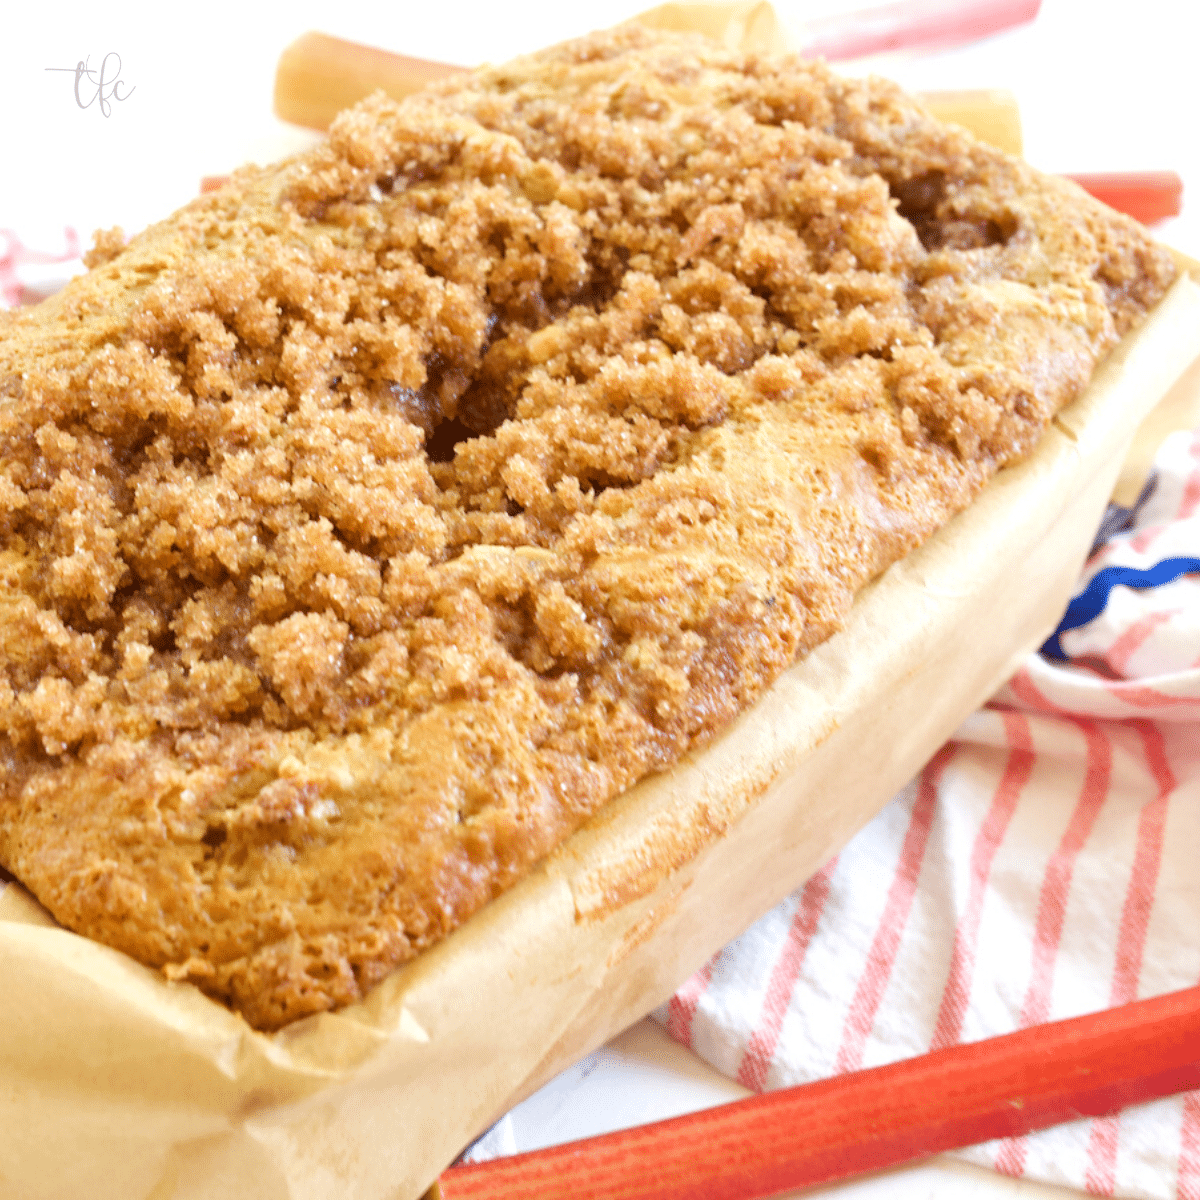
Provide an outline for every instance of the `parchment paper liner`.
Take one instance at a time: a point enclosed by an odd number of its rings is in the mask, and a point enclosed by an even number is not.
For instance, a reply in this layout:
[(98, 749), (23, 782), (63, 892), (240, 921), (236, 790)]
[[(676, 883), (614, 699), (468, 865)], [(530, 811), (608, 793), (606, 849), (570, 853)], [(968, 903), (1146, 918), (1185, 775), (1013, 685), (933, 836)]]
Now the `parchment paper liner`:
[(1181, 280), (1147, 323), (1106, 359), (1085, 395), (1057, 419), (1030, 460), (998, 476), (969, 510), (860, 594), (846, 629), (789, 671), (721, 739), (622, 796), (525, 880), (428, 953), (384, 982), (360, 1005), (264, 1036), (188, 985), (174, 985), (123, 955), (62, 930), (15, 884), (0, 894), (0, 1197), (24, 1200), (332, 1200), (413, 1200), (463, 1146), (520, 1097), (664, 1000), (706, 958), (820, 866), (910, 778), (954, 729), (1051, 630), (1065, 605), (1133, 431), (1200, 351), (1200, 287)]

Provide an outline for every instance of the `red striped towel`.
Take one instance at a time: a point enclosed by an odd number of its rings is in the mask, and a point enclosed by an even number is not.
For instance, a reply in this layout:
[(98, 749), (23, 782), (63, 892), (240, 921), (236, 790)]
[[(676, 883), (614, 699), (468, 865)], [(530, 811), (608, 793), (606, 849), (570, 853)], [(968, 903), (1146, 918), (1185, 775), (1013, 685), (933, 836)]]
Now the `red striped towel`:
[[(0, 308), (11, 307), (41, 299), (62, 287), (70, 276), (82, 270), (80, 240), (75, 230), (69, 227), (61, 231), (62, 249), (42, 250), (29, 248), (11, 229), (0, 229)], [(52, 245), (57, 240), (57, 232), (46, 237)]]
[[(1150, 492), (1092, 554), (1070, 614), (1046, 650), (1061, 650), (1063, 660), (1035, 654), (986, 708), (970, 716), (919, 776), (836, 859), (700, 970), (657, 1015), (672, 1033), (723, 1072), (756, 1090), (785, 1086), (1091, 1011), (1194, 984), (1200, 979), (1200, 475), (1199, 432), (1175, 435), (1162, 446)], [(1103, 1195), (1200, 1200), (1200, 1093), (1127, 1111), (1115, 1119), (1087, 1121), (971, 1149), (965, 1157), (1009, 1175), (1063, 1184)]]

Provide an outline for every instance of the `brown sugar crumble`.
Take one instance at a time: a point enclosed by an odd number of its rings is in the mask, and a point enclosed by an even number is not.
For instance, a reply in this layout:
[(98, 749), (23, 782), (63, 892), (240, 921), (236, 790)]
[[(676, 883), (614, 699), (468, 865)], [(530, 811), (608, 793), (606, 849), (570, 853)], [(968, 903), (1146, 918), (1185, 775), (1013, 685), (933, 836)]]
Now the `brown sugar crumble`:
[(271, 169), (250, 169), (126, 244), (118, 231), (98, 236), (89, 273), (46, 302), (0, 321), (0, 756), (0, 859), (63, 924), (198, 986), (263, 1030), (350, 1002), (511, 884), (608, 800), (720, 730), (798, 656), (836, 631), (859, 588), (963, 508), (997, 469), (1027, 453), (1054, 412), (1081, 390), (1099, 359), (1167, 289), (1175, 268), (1134, 223), (931, 118), (889, 83), (840, 80), (818, 63), (731, 54), (704, 42), (626, 29), (585, 39), (394, 103), (377, 96), (340, 117), (322, 147)]

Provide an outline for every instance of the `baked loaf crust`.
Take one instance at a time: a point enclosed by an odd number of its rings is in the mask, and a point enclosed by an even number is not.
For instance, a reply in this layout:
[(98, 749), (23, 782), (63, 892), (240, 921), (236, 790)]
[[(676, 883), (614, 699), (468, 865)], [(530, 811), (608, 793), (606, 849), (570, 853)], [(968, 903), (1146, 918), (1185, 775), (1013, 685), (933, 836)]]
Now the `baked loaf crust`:
[(857, 590), (967, 504), (995, 470), (1025, 454), (1110, 346), (1165, 292), (1175, 268), (1134, 223), (931, 118), (888, 83), (841, 81), (817, 63), (739, 56), (697, 40), (626, 30), (598, 35), (394, 103), (377, 97), (338, 118), (327, 145), (273, 168), (249, 171), (124, 245), (118, 233), (99, 237), (91, 272), (42, 305), (0, 319), (0, 606), (0, 859), (63, 924), (199, 986), (263, 1030), (350, 1002), (512, 883), (609, 799), (719, 731), (795, 658), (836, 631)]

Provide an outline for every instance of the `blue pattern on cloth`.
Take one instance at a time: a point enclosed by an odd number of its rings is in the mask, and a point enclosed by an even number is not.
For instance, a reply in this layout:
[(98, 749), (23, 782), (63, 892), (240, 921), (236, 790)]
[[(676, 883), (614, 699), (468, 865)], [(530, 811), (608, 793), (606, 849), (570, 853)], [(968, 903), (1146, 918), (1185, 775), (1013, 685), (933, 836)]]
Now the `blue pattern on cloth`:
[(1085, 625), (1102, 613), (1107, 604), (1110, 593), (1114, 587), (1124, 586), (1140, 590), (1167, 584), (1187, 574), (1200, 573), (1200, 557), (1180, 556), (1165, 559), (1146, 569), (1116, 566), (1102, 569), (1091, 579), (1084, 591), (1071, 601), (1062, 620), (1050, 638), (1043, 644), (1041, 651), (1046, 657), (1065, 662), (1069, 656), (1062, 649), (1060, 639), (1065, 632)]

